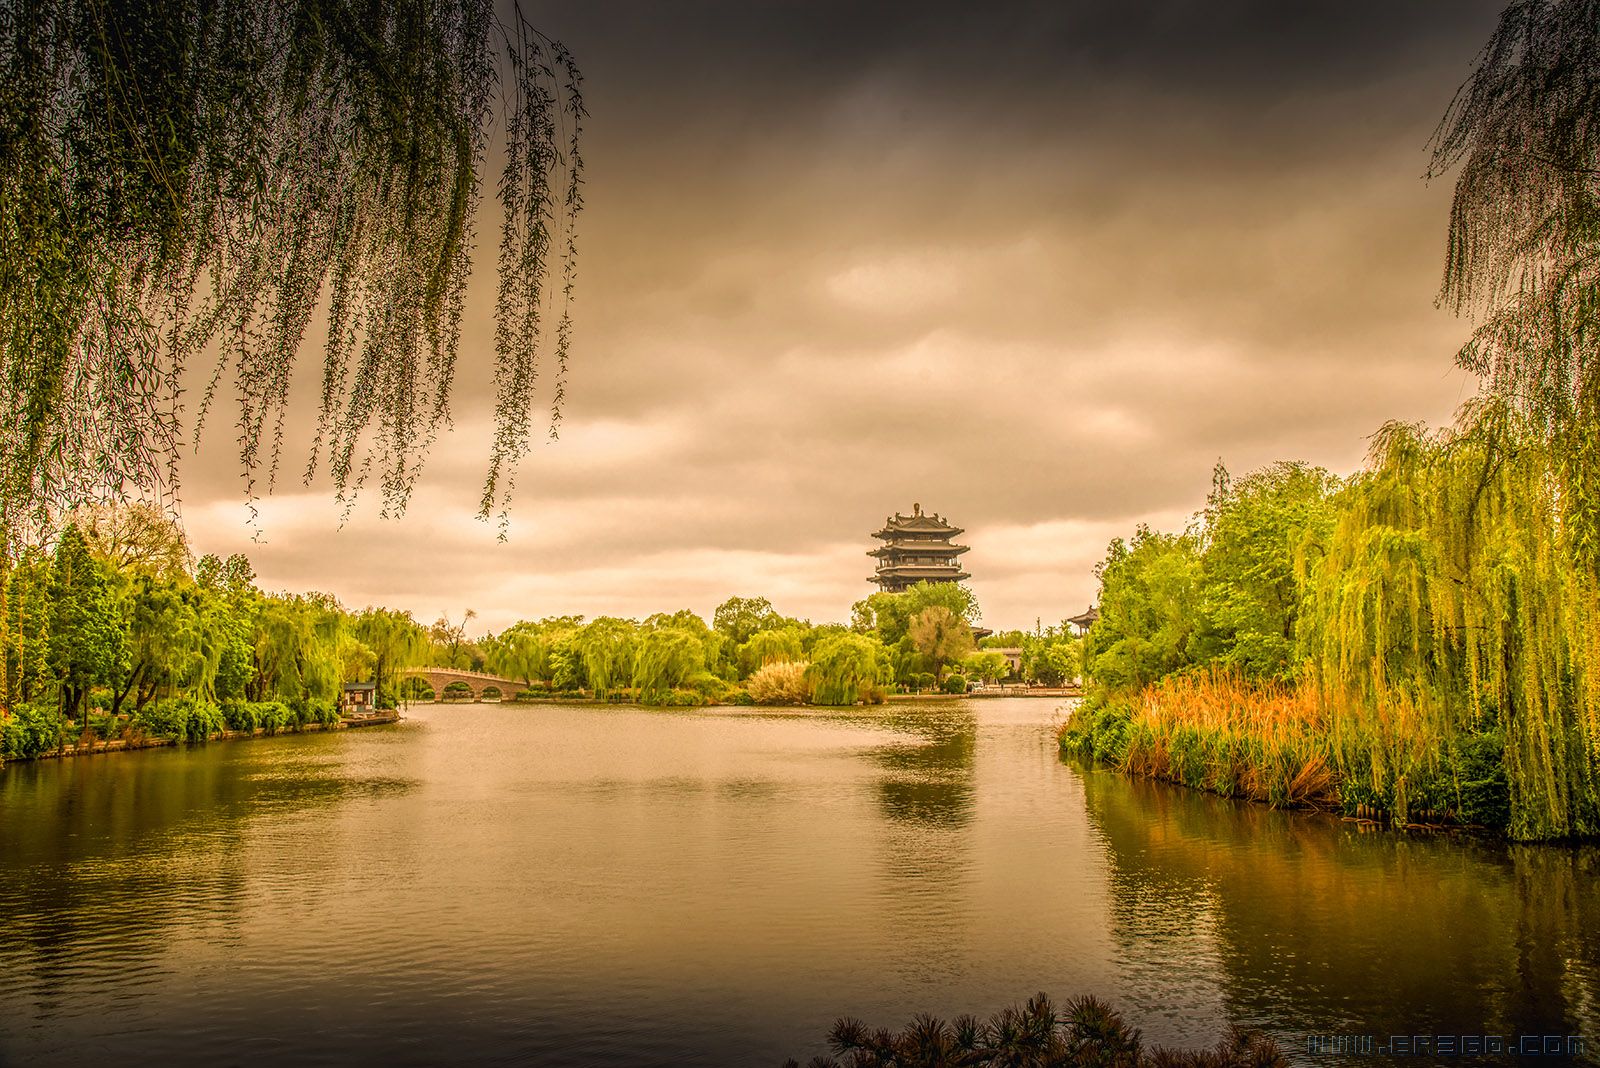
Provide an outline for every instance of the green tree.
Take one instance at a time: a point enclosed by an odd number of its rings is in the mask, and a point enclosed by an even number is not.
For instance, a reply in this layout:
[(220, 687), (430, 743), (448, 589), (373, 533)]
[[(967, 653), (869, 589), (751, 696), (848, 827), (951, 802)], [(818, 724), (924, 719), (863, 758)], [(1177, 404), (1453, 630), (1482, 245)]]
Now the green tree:
[(418, 665), (424, 657), (427, 644), (424, 632), (408, 612), (370, 607), (355, 617), (353, 624), (353, 635), (372, 653), (372, 675), (377, 687), (374, 698), (379, 707), (393, 707), (399, 697), (399, 682), (405, 670)]
[(1299, 463), (1278, 463), (1231, 484), (1223, 474), (1216, 482), (1204, 519), (1200, 596), (1208, 627), (1195, 649), (1196, 660), (1217, 659), (1253, 678), (1288, 678), (1294, 666), (1296, 626), (1303, 594), (1296, 575), (1297, 557), (1326, 538), (1335, 518), (1332, 497), (1339, 482), (1324, 470)]
[(1161, 534), (1142, 524), (1129, 544), (1118, 538), (1109, 545), (1107, 557), (1095, 570), (1100, 581), (1099, 616), (1086, 637), (1083, 672), (1098, 685), (1113, 690), (1137, 690), (1165, 675), (1194, 662), (1194, 643), (1203, 625), (1200, 592), (1200, 555), (1193, 535)]
[(6, 8), (0, 57), (0, 374), (13, 389), (13, 418), (0, 427), (0, 557), (12, 556), (23, 523), (47, 524), (52, 506), (169, 482), (178, 437), (177, 384), (186, 362), (209, 350), (230, 361), (238, 392), (241, 459), (252, 496), (279, 466), (278, 437), (296, 353), (319, 308), (327, 320), (320, 428), (310, 467), (326, 462), (342, 499), (350, 499), (374, 471), (389, 508), (403, 508), (422, 456), (447, 417), (490, 120), (504, 115), (499, 294), (496, 309), (496, 430), (482, 502), (484, 515), (506, 503), (512, 467), (527, 448), (534, 379), (546, 358), (555, 363), (551, 430), (560, 414), (571, 330), (567, 309), (575, 277), (575, 221), (582, 204), (579, 138), (584, 111), (577, 67), (566, 49), (486, 0), (377, 0), (357, 6), (334, 0), (134, 0), (115, 4), (31, 0)]
[(735, 596), (729, 598), (716, 608), (713, 618), (713, 628), (724, 635), (735, 646), (742, 645), (747, 642), (759, 631), (781, 629), (787, 621), (774, 610), (770, 601), (765, 598), (743, 598)]
[(583, 666), (583, 673), (596, 697), (605, 697), (611, 689), (629, 682), (633, 673), (637, 626), (633, 621), (610, 617), (599, 617), (585, 626), (571, 639), (572, 646)]
[(454, 668), (458, 670), (474, 670), (482, 665), (483, 655), (476, 645), (467, 635), (466, 627), (477, 615), (475, 610), (469, 609), (464, 612), (461, 623), (454, 623), (445, 615), (441, 615), (428, 631), (431, 644), (429, 658), (431, 666)]
[(119, 614), (126, 622), (127, 659), (112, 681), (111, 712), (118, 713), (131, 693), (136, 713), (161, 691), (173, 692), (180, 687), (193, 688), (212, 698), (215, 665), (207, 658), (200, 606), (201, 594), (186, 578), (164, 578), (140, 568), (125, 576)]
[(94, 559), (80, 530), (70, 523), (60, 535), (52, 562), (48, 590), (50, 610), (48, 662), (59, 689), (61, 711), (69, 718), (78, 719), (91, 686), (110, 682), (119, 669), (125, 654), (123, 628), (103, 565)]
[(1051, 628), (1036, 635), (1024, 635), (1021, 643), (1023, 676), (1029, 680), (1052, 686), (1059, 686), (1075, 681), (1081, 670), (1082, 641), (1071, 634), (1067, 625), (1060, 628)]
[(966, 655), (961, 662), (961, 671), (969, 678), (976, 678), (992, 683), (1004, 678), (1009, 672), (1009, 662), (1002, 653), (991, 651), (979, 651)]
[(1561, 483), (1561, 520), (1572, 532), (1568, 548), (1591, 576), (1600, 576), (1600, 278), (1600, 127), (1593, 121), (1600, 90), (1600, 23), (1592, 0), (1513, 0), (1504, 10), (1469, 79), (1455, 95), (1433, 139), (1430, 178), (1458, 168), (1440, 301), (1457, 313), (1474, 315), (1480, 324), (1458, 355), (1458, 364), (1486, 377), (1493, 393), (1530, 417), (1531, 425), (1558, 446), (1553, 474)]
[(4, 586), (3, 632), (6, 691), (1, 695), (8, 706), (33, 700), (52, 682), (49, 663), (49, 641), (50, 609), (49, 592), (50, 564), (48, 558), (35, 549), (29, 549), (11, 568), (0, 572), (0, 581)]
[(647, 629), (642, 632), (637, 643), (631, 677), (632, 685), (639, 690), (641, 700), (649, 704), (673, 690), (683, 688), (692, 675), (706, 670), (706, 645), (704, 635), (687, 627), (668, 626)]
[(812, 651), (812, 660), (808, 671), (812, 702), (821, 705), (853, 705), (859, 700), (882, 696), (877, 687), (887, 679), (890, 669), (886, 652), (880, 642), (868, 636), (857, 634), (838, 634), (820, 641)]
[(911, 619), (907, 633), (909, 640), (918, 653), (932, 669), (938, 678), (942, 678), (944, 667), (947, 663), (958, 660), (969, 653), (975, 648), (971, 627), (966, 620), (942, 604), (934, 604), (924, 608)]
[(852, 606), (852, 629), (863, 633), (872, 632), (887, 646), (892, 646), (907, 634), (912, 620), (928, 608), (939, 607), (969, 624), (976, 623), (981, 617), (975, 595), (964, 586), (953, 583), (919, 582), (905, 591), (894, 593), (879, 591)]
[(497, 636), (484, 639), (485, 662), (491, 672), (521, 680), (530, 686), (537, 682), (551, 683), (554, 673), (553, 656), (558, 646), (577, 632), (582, 623), (581, 616), (551, 617), (537, 622), (519, 621)]
[(804, 632), (794, 626), (780, 629), (762, 630), (750, 635), (749, 639), (738, 648), (737, 655), (738, 674), (743, 678), (769, 664), (779, 662), (795, 662), (803, 659), (804, 645)]

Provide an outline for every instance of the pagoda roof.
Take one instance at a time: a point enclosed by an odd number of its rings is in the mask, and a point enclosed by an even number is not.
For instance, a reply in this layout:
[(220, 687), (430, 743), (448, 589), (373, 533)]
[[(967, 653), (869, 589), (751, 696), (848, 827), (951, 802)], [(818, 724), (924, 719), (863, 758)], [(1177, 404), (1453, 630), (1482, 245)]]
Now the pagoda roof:
[(969, 578), (969, 574), (959, 570), (958, 565), (889, 565), (880, 567), (874, 577), (868, 580), (876, 582), (886, 578), (910, 581), (917, 581), (922, 579), (959, 581)]
[(953, 556), (970, 551), (970, 547), (964, 545), (919, 542), (909, 545), (903, 545), (891, 543), (866, 552), (866, 556), (887, 558), (903, 554), (932, 555), (942, 554)]
[(1091, 626), (1097, 621), (1099, 614), (1096, 606), (1092, 606), (1083, 613), (1077, 616), (1068, 617), (1066, 622), (1077, 626), (1086, 628)]
[(899, 535), (940, 535), (948, 537), (962, 534), (964, 529), (951, 526), (940, 515), (923, 513), (919, 504), (915, 504), (912, 515), (906, 516), (897, 512), (891, 517), (886, 517), (884, 527), (872, 536), (887, 539)]

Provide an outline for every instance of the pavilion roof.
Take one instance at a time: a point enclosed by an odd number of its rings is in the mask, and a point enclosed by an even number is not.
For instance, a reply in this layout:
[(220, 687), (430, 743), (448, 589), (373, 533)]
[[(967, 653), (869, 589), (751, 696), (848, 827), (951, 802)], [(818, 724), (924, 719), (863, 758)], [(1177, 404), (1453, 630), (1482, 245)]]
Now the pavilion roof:
[(867, 551), (865, 554), (873, 557), (888, 558), (900, 555), (936, 555), (940, 554), (954, 556), (970, 551), (969, 546), (946, 543), (934, 543), (920, 542), (907, 545), (892, 543)]
[(886, 517), (884, 527), (873, 535), (879, 538), (889, 538), (899, 535), (935, 535), (954, 536), (963, 533), (963, 529), (950, 526), (941, 515), (924, 513), (921, 509), (920, 504), (916, 504), (910, 517), (897, 512), (891, 517)]

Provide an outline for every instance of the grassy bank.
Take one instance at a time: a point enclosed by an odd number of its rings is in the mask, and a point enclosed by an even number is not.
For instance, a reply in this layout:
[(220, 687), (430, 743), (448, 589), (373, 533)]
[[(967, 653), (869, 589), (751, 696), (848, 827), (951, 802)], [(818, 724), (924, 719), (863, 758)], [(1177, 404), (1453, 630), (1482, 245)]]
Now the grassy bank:
[(228, 702), (220, 704), (190, 697), (156, 700), (134, 713), (121, 715), (99, 710), (80, 720), (69, 720), (54, 707), (23, 704), (0, 716), (0, 762), (66, 755), (141, 749), (179, 744), (314, 730), (337, 729), (343, 725), (338, 711), (330, 702)]
[(1223, 671), (1168, 677), (1133, 695), (1092, 694), (1062, 729), (1059, 741), (1064, 752), (1113, 765), (1126, 773), (1277, 806), (1316, 808), (1399, 823), (1450, 823), (1507, 831), (1510, 820), (1511, 794), (1503, 763), (1504, 740), (1497, 731), (1431, 732), (1404, 706), (1389, 708), (1384, 716), (1370, 719), (1310, 685), (1251, 684)]

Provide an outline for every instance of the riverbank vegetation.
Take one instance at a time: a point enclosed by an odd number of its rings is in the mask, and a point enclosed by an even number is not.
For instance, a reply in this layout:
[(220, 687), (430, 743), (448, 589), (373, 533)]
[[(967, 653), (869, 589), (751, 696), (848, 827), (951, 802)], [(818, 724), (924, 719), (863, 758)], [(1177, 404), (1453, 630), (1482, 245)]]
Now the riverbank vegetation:
[[(854, 605), (851, 625), (813, 622), (780, 615), (766, 598), (732, 597), (717, 608), (710, 623), (688, 610), (653, 615), (642, 621), (604, 617), (588, 621), (570, 616), (520, 622), (476, 642), (451, 646), (447, 621), (434, 626), (434, 649), (442, 665), (486, 671), (522, 682), (525, 696), (555, 695), (667, 705), (726, 704), (794, 704), (845, 705), (882, 702), (890, 693), (966, 692), (969, 678), (999, 680), (1014, 674), (1005, 655), (977, 649), (972, 635), (979, 609), (971, 592), (960, 585), (922, 583), (902, 593), (875, 593)], [(1076, 676), (1078, 641), (1066, 626), (986, 637), (984, 642), (1013, 641), (1023, 650), (1018, 680), (1058, 685)]]
[[(1146, 1046), (1138, 1029), (1130, 1027), (1119, 1013), (1090, 995), (1074, 999), (1058, 1010), (1043, 992), (1021, 1006), (999, 1011), (986, 1022), (964, 1015), (950, 1022), (921, 1013), (904, 1030), (872, 1029), (856, 1018), (841, 1018), (827, 1037), (834, 1055), (811, 1058), (806, 1068), (892, 1068), (896, 1066), (973, 1066), (977, 1068), (1023, 1065), (1051, 1068), (1103, 1065), (1133, 1068), (1149, 1065), (1167, 1068), (1279, 1068), (1289, 1063), (1275, 1043), (1261, 1034), (1234, 1027), (1211, 1049), (1191, 1051)], [(799, 1062), (791, 1059), (784, 1068), (800, 1068)]]
[(193, 558), (181, 530), (170, 517), (146, 505), (80, 508), (68, 516), (48, 546), (27, 549), (0, 576), (0, 758), (29, 757), (86, 738), (174, 737), (199, 741), (225, 730), (273, 732), (336, 722), (344, 682), (377, 678), (379, 703), (393, 708), (402, 671), (418, 661), (426, 648), (424, 632), (407, 615), (382, 608), (350, 613), (328, 594), (267, 594), (257, 587), (253, 570), (245, 556)]
[(1280, 804), (1313, 803), (1402, 822), (1440, 817), (1495, 827), (1523, 840), (1600, 835), (1600, 336), (1595, 295), (1600, 291), (1600, 132), (1590, 120), (1600, 77), (1600, 28), (1587, 4), (1542, 0), (1511, 4), (1436, 133), (1431, 177), (1458, 167), (1441, 304), (1478, 322), (1457, 363), (1482, 376), (1482, 391), (1444, 431), (1393, 422), (1375, 434), (1366, 468), (1345, 480), (1299, 464), (1279, 464), (1232, 485), (1220, 465), (1207, 506), (1184, 533), (1164, 534), (1141, 528), (1129, 542), (1114, 541), (1099, 571), (1102, 605), (1084, 652), (1092, 694), (1063, 732), (1063, 746), (1141, 773)]
[(1562, 513), (1558, 451), (1510, 407), (1492, 401), (1469, 408), (1456, 428), (1439, 433), (1393, 424), (1376, 436), (1370, 466), (1346, 480), (1295, 464), (1279, 464), (1232, 485), (1220, 469), (1207, 507), (1181, 535), (1140, 530), (1130, 542), (1115, 541), (1101, 567), (1101, 615), (1086, 639), (1086, 667), (1092, 694), (1062, 736), (1066, 747), (1147, 775), (1276, 804), (1313, 804), (1405, 822), (1447, 819), (1494, 827), (1528, 840), (1590, 835), (1600, 830), (1600, 585), (1577, 551)]
[[(470, 638), (471, 613), (422, 627), (409, 614), (379, 607), (352, 613), (327, 594), (265, 593), (245, 556), (194, 558), (175, 519), (148, 505), (84, 507), (66, 515), (52, 538), (24, 551), (0, 576), (0, 759), (28, 757), (86, 739), (158, 737), (200, 741), (225, 730), (281, 730), (335, 722), (345, 683), (374, 681), (377, 707), (436, 696), (417, 671), (431, 667), (486, 672), (521, 682), (502, 698), (568, 698), (674, 706), (714, 704), (846, 705), (882, 702), (889, 693), (966, 693), (969, 679), (998, 679), (1011, 672), (1006, 656), (974, 648), (975, 598), (963, 586), (922, 584), (905, 593), (871, 595), (854, 607), (852, 624), (819, 624), (780, 615), (765, 598), (729, 598), (708, 622), (688, 609), (633, 619), (562, 616), (515, 624), (498, 634)], [(1057, 684), (1076, 669), (1078, 642), (1063, 628), (987, 637), (1023, 649), (1021, 680)], [(471, 698), (473, 688), (457, 681), (442, 697)]]

